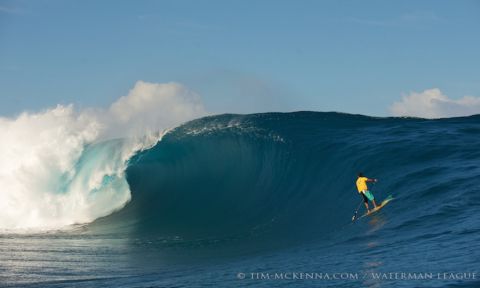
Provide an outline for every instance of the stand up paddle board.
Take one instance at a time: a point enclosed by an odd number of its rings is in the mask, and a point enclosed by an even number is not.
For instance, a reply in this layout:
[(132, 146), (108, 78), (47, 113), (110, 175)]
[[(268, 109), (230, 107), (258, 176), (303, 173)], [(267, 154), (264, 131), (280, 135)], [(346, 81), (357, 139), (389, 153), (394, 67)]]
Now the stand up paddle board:
[(362, 218), (366, 216), (369, 216), (377, 212), (383, 208), (385, 206), (392, 200), (395, 199), (390, 194), (387, 198), (382, 201), (382, 203), (375, 208), (371, 210), (369, 211), (371, 212), (366, 213), (361, 216), (356, 219), (358, 219)]

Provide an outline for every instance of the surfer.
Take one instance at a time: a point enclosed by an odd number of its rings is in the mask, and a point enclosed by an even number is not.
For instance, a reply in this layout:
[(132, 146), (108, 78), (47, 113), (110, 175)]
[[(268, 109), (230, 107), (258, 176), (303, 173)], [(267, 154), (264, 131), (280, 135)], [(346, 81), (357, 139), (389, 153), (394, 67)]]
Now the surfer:
[(368, 214), (370, 211), (368, 201), (371, 201), (376, 209), (377, 205), (373, 195), (368, 189), (367, 182), (377, 182), (377, 179), (371, 179), (364, 176), (363, 173), (358, 173), (358, 177), (356, 181), (356, 185), (359, 193), (362, 195), (367, 212)]

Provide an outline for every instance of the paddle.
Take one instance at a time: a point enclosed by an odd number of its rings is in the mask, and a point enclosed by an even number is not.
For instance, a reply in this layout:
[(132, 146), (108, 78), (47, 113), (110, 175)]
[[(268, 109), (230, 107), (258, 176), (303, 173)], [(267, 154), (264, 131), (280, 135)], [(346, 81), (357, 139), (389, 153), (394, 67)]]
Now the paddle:
[(356, 217), (357, 219), (357, 214), (360, 207), (363, 202), (363, 201), (362, 199), (356, 210), (353, 216), (352, 217), (352, 222), (355, 221)]

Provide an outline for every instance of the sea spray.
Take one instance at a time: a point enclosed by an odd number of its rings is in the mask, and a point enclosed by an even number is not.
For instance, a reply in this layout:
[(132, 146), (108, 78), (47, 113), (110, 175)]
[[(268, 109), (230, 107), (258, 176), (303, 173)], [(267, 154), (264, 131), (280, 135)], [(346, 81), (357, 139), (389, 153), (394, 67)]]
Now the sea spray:
[(130, 190), (124, 176), (127, 162), (136, 152), (151, 147), (160, 140), (165, 131), (187, 121), (206, 113), (197, 95), (181, 85), (176, 83), (156, 84), (139, 81), (128, 95), (122, 97), (107, 109), (97, 108), (77, 109), (72, 105), (61, 105), (38, 112), (25, 112), (14, 118), (0, 118), (0, 132), (2, 136), (0, 143), (0, 230), (13, 232), (58, 229), (72, 224), (87, 223), (121, 208), (131, 199)]

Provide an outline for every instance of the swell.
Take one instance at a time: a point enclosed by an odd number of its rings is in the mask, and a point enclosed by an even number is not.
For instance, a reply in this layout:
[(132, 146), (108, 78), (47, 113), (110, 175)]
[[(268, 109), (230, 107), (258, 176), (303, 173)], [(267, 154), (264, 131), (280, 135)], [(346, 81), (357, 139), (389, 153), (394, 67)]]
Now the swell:
[(395, 216), (394, 225), (399, 228), (421, 225), (416, 219), (448, 220), (452, 213), (459, 213), (467, 205), (478, 206), (479, 200), (475, 195), (475, 178), (479, 171), (479, 116), (438, 120), (430, 120), (407, 118), (379, 118), (335, 113), (297, 112), (293, 113), (271, 113), (247, 115), (222, 115), (203, 118), (185, 124), (171, 131), (153, 148), (139, 153), (130, 159), (126, 173), (133, 200), (121, 210), (96, 222), (102, 228), (109, 227), (130, 233), (179, 237), (183, 239), (220, 238), (235, 235), (241, 237), (312, 238), (323, 236), (348, 224), (360, 199), (353, 185), (358, 171), (381, 180), (371, 189), (380, 200), (393, 193), (397, 202), (385, 212)]

